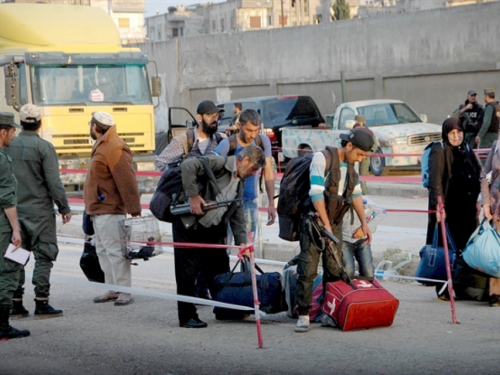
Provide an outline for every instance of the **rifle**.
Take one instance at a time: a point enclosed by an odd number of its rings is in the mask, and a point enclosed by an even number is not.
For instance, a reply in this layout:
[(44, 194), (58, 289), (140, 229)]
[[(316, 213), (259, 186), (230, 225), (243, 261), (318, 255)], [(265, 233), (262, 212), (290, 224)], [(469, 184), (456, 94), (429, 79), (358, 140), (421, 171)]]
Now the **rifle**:
[[(234, 203), (238, 205), (242, 205), (242, 198), (237, 199), (224, 201), (216, 202), (218, 201), (208, 203), (207, 205), (203, 206), (203, 211), (205, 212), (223, 207), (227, 207)], [(172, 205), (170, 210), (172, 215), (181, 215), (190, 214), (190, 203), (183, 203), (185, 204)]]

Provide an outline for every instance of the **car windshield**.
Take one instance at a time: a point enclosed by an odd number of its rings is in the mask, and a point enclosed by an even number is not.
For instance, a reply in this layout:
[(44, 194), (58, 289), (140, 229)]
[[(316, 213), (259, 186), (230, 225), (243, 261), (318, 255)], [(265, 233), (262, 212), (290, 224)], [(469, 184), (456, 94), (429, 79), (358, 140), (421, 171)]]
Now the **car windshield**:
[(31, 71), (33, 98), (36, 105), (72, 105), (127, 104), (144, 105), (151, 104), (151, 99), (145, 65), (114, 65), (102, 64), (92, 65), (54, 65), (34, 66)]
[(263, 102), (263, 106), (262, 121), (268, 125), (274, 123), (280, 123), (302, 118), (314, 118), (318, 116), (316, 108), (313, 101), (308, 97), (286, 97)]
[(358, 107), (358, 112), (366, 117), (366, 124), (368, 127), (375, 126), (395, 125), (405, 123), (412, 123), (421, 122), (421, 120), (417, 114), (409, 107), (404, 103), (387, 103), (383, 104), (380, 104)]

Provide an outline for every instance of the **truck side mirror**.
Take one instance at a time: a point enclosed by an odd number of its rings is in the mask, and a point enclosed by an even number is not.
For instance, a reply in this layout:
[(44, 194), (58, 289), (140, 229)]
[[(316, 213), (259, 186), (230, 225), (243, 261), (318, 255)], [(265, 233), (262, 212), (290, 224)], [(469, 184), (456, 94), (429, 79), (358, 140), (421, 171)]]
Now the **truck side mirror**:
[(18, 95), (19, 91), (18, 76), (18, 67), (14, 64), (9, 64), (4, 66), (5, 84), (5, 90), (6, 104), (15, 108), (19, 108), (20, 106)]
[(160, 97), (161, 91), (161, 80), (159, 76), (158, 76), (151, 77), (152, 96), (155, 97)]
[(421, 120), (423, 123), (427, 123), (428, 122), (428, 118), (426, 114), (420, 114), (420, 116), (419, 116)]

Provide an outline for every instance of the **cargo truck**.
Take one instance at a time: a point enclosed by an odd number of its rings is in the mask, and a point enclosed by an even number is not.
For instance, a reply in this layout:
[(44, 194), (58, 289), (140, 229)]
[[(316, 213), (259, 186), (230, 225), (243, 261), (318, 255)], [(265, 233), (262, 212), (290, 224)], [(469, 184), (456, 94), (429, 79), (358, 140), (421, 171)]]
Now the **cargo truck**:
[[(140, 170), (154, 170), (155, 130), (153, 97), (160, 97), (160, 78), (156, 76), (149, 81), (146, 67), (149, 62), (147, 55), (136, 48), (122, 48), (118, 29), (112, 19), (103, 9), (85, 6), (41, 4), (23, 4), (1, 3), (0, 11), (0, 81), (0, 111), (16, 112), (24, 103), (33, 103), (40, 107), (42, 112), (42, 126), (39, 135), (53, 144), (59, 158), (61, 168), (87, 169), (93, 142), (90, 137), (88, 123), (94, 111), (105, 111), (113, 114), (119, 135), (128, 143), (134, 155), (135, 167)], [(80, 187), (85, 175), (77, 174), (66, 174), (62, 176), (64, 184)]]

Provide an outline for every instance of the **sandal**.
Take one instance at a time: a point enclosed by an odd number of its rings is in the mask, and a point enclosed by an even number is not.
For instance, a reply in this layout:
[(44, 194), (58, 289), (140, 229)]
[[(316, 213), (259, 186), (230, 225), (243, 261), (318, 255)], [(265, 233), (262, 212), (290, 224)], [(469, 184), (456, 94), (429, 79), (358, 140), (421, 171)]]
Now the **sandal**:
[(93, 301), (95, 303), (103, 303), (113, 301), (115, 301), (119, 298), (120, 294), (115, 292), (111, 292), (112, 291), (105, 293), (106, 294), (94, 298)]
[(114, 303), (115, 306), (125, 306), (130, 304), (134, 302), (133, 298), (131, 298), (131, 295), (127, 293), (120, 293), (119, 297), (118, 298)]

